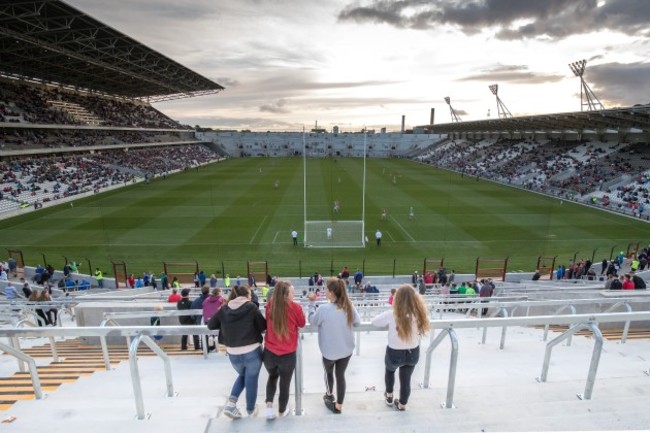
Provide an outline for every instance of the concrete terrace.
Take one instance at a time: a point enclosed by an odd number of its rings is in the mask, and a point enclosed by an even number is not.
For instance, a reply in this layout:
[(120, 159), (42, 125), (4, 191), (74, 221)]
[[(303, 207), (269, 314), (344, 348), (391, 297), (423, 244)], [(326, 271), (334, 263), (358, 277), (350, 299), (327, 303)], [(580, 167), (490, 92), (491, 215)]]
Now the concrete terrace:
[[(424, 375), (426, 339), (422, 345), (423, 352), (413, 377), (413, 390), (407, 411), (398, 413), (383, 402), (383, 357), (386, 340), (385, 331), (362, 332), (359, 355), (354, 355), (347, 372), (348, 388), (342, 415), (333, 415), (322, 403), (324, 385), (316, 334), (307, 333), (303, 339), (303, 414), (269, 421), (262, 416), (266, 371), (262, 368), (258, 392), (259, 416), (234, 421), (220, 414), (236, 374), (223, 352), (210, 353), (205, 360), (200, 352), (177, 352), (176, 344), (165, 346), (171, 357), (175, 397), (167, 397), (163, 363), (157, 357), (141, 355), (138, 362), (147, 417), (143, 420), (137, 420), (129, 364), (124, 355), (126, 345), (112, 347), (112, 370), (106, 371), (101, 363), (101, 353), (88, 353), (75, 360), (73, 355), (81, 350), (60, 353), (60, 363), (79, 362), (72, 370), (88, 366), (81, 376), (51, 388), (44, 387), (45, 399), (20, 399), (0, 413), (1, 420), (0, 431), (13, 432), (45, 431), (49, 433), (87, 431), (102, 433), (126, 432), (203, 432), (208, 433), (261, 431), (284, 432), (403, 432), (590, 431), (650, 430), (650, 378), (646, 373), (650, 367), (650, 338), (630, 339), (624, 344), (616, 340), (605, 340), (591, 400), (581, 400), (575, 396), (584, 391), (594, 340), (584, 336), (574, 336), (571, 345), (559, 344), (553, 351), (547, 382), (539, 383), (536, 379), (541, 373), (546, 342), (542, 341), (544, 329), (529, 327), (510, 327), (504, 350), (499, 349), (500, 328), (488, 328), (486, 344), (481, 344), (482, 329), (458, 329), (459, 353), (453, 409), (440, 407), (446, 398), (451, 346), (447, 338), (434, 353), (428, 390), (419, 387)], [(10, 378), (17, 370), (16, 360), (5, 354), (0, 357), (0, 378)], [(23, 345), (27, 354), (47, 344), (47, 339), (40, 338)], [(44, 369), (53, 364), (45, 350), (36, 362)], [(57, 347), (75, 346), (77, 340), (57, 341)], [(447, 319), (464, 318), (458, 313), (444, 313)], [(68, 317), (64, 326), (74, 326)], [(548, 341), (559, 334), (552, 332)], [(292, 395), (290, 407), (296, 406)]]

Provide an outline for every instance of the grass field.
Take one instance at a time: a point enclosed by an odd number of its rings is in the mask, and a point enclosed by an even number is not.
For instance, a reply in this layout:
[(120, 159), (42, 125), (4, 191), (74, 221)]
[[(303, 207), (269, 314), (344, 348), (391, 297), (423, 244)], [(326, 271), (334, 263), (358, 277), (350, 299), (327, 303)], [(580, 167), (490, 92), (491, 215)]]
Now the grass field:
[[(420, 165), (404, 160), (367, 160), (365, 218), (366, 236), (371, 240), (365, 248), (306, 248), (293, 246), (289, 232), (295, 228), (303, 237), (303, 159), (273, 159), (253, 158), (231, 160), (154, 181), (149, 185), (139, 184), (77, 201), (73, 207), (66, 204), (0, 222), (1, 247), (23, 251), (28, 265), (43, 263), (42, 255), (59, 270), (63, 267), (65, 257), (81, 262), (81, 271), (88, 272), (87, 260), (111, 274), (111, 261), (126, 261), (129, 272), (162, 271), (162, 262), (197, 262), (206, 273), (246, 275), (246, 261), (269, 261), (269, 272), (282, 276), (309, 275), (316, 271), (326, 275), (347, 265), (351, 268), (364, 267), (366, 275), (410, 274), (416, 269), (421, 270), (424, 258), (444, 258), (446, 267), (461, 272), (473, 272), (476, 258), (499, 259), (509, 256), (509, 270), (534, 270), (538, 256), (558, 256), (558, 263), (565, 264), (577, 254), (577, 258), (591, 258), (594, 251), (596, 263), (609, 256), (612, 248), (625, 250), (631, 242), (644, 244), (650, 237), (650, 224), (574, 204)], [(361, 220), (363, 159), (309, 159), (308, 168), (308, 219)], [(378, 229), (383, 232), (382, 247), (375, 246), (374, 233)], [(333, 200), (340, 200), (341, 212), (332, 216)], [(380, 208), (387, 208), (388, 219), (380, 220)], [(415, 209), (415, 220), (407, 218), (410, 205)]]

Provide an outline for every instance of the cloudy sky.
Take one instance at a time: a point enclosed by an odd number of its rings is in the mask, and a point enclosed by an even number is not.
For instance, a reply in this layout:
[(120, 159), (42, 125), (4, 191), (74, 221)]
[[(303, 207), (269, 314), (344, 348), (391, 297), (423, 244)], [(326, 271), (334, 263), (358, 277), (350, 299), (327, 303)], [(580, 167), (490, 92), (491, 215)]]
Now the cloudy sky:
[(464, 121), (497, 117), (497, 102), (487, 86), (499, 84), (499, 96), (513, 115), (580, 111), (580, 83), (567, 64), (586, 58), (587, 68), (584, 77), (605, 107), (650, 103), (650, 0), (361, 0), (63, 0), (95, 18), (226, 87), (220, 94), (160, 103), (155, 106), (181, 123), (218, 128), (262, 130), (298, 130), (318, 125), (329, 130), (337, 124), (343, 131), (357, 131), (363, 127), (399, 130), (402, 115), (406, 116), (406, 128), (429, 123), (430, 110), (435, 107), (435, 123), (451, 122), (446, 96)]

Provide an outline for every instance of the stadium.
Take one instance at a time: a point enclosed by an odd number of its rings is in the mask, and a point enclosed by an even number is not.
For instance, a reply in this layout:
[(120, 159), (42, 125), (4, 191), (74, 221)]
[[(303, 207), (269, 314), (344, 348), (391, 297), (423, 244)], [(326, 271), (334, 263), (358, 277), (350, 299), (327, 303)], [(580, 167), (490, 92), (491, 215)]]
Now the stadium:
[[(610, 266), (645, 281), (650, 222), (650, 104), (604, 109), (584, 79), (585, 61), (570, 65), (582, 87), (581, 111), (513, 117), (493, 86), (499, 118), (465, 122), (446, 97), (451, 122), (426, 124), (394, 131), (322, 129), (253, 132), (211, 129), (181, 124), (153, 107), (158, 102), (220, 94), (226, 88), (60, 0), (13, 2), (0, 10), (0, 245), (9, 278), (1, 282), (0, 415), (10, 431), (126, 428), (130, 431), (189, 429), (209, 432), (230, 431), (230, 421), (222, 415), (230, 378), (210, 389), (202, 378), (210, 369), (233, 373), (223, 352), (208, 353), (204, 339), (201, 352), (179, 351), (178, 311), (173, 303), (165, 306), (160, 329), (149, 326), (154, 306), (167, 302), (166, 291), (134, 286), (129, 277), (175, 277), (199, 296), (198, 274), (213, 275), (220, 288), (255, 282), (260, 287), (279, 278), (291, 280), (306, 309), (311, 275), (338, 276), (343, 268), (360, 271), (381, 292), (373, 298), (351, 287), (351, 296), (364, 322), (356, 333), (356, 366), (351, 370), (349, 406), (359, 417), (323, 424), (317, 328), (306, 327), (291, 402), (295, 415), (280, 427), (250, 422), (243, 430), (305, 431), (427, 430), (429, 425), (445, 431), (529, 431), (650, 429), (650, 420), (641, 406), (649, 392), (637, 382), (647, 380), (649, 304), (645, 291), (611, 292)], [(386, 303), (390, 290), (405, 283), (421, 287), (433, 325), (425, 367), (424, 352), (415, 373), (425, 377), (404, 422), (369, 408), (380, 398), (385, 334), (367, 323)], [(10, 297), (7, 287), (26, 283), (38, 291), (52, 285), (50, 307), (59, 311), (58, 326), (42, 327), (35, 303)], [(488, 312), (454, 290), (445, 292), (449, 273), (462, 285), (493, 279), (497, 288)], [(429, 381), (430, 355), (447, 335), (452, 343), (450, 365), (433, 364), (434, 380)], [(468, 360), (458, 363), (455, 329), (470, 345)], [(492, 351), (485, 338), (489, 328), (502, 329), (499, 351)], [(528, 384), (530, 363), (536, 372), (540, 351), (545, 355), (540, 383)], [(546, 384), (546, 372), (556, 363), (564, 366), (558, 382)], [(161, 386), (155, 354), (165, 361), (166, 395)], [(189, 329), (204, 338), (212, 334), (200, 323)], [(574, 387), (585, 388), (579, 399), (565, 395)], [(518, 423), (518, 414), (530, 413), (530, 426)], [(470, 412), (485, 402), (487, 411), (478, 416)], [(174, 397), (170, 364), (180, 392)], [(507, 326), (509, 333), (507, 360), (503, 356)], [(558, 353), (551, 364), (551, 348), (560, 343)], [(147, 389), (145, 412), (142, 388)]]

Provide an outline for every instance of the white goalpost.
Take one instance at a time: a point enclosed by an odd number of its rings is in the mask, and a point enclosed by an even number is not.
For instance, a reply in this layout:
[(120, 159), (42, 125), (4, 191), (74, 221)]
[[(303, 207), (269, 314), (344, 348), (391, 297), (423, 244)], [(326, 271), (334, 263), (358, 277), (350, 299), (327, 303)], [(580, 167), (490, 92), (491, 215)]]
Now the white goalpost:
[[(358, 216), (359, 220), (351, 219), (340, 220), (334, 217), (338, 214), (338, 201), (337, 199), (330, 219), (322, 219), (322, 213), (318, 215), (319, 219), (310, 219), (313, 213), (308, 205), (308, 195), (307, 150), (305, 133), (303, 129), (303, 202), (304, 224), (304, 247), (309, 248), (362, 248), (366, 245), (364, 220), (365, 212), (366, 172), (366, 136), (364, 132), (361, 207), (361, 212)], [(321, 206), (328, 207), (329, 203), (322, 203)], [(355, 216), (353, 215), (346, 215), (347, 218)], [(312, 202), (317, 200), (312, 197)]]

